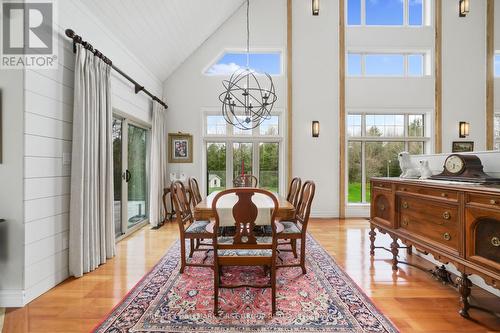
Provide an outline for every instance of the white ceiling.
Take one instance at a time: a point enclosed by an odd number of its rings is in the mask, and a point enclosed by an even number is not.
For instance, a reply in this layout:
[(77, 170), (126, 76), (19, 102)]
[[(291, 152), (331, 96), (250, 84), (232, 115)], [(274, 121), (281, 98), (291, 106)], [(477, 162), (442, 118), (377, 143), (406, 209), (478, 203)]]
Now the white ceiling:
[(144, 63), (146, 67), (162, 81), (166, 80), (168, 76), (237, 10), (244, 0), (146, 0), (142, 1), (132, 0), (87, 0), (83, 2), (110, 31), (128, 46), (129, 50), (133, 53)]

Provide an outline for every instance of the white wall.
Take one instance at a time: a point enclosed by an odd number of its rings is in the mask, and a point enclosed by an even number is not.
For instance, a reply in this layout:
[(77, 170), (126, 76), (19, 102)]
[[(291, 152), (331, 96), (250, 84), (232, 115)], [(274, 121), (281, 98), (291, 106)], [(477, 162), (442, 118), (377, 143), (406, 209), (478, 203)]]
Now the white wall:
[[(164, 83), (164, 95), (168, 97), (168, 129), (170, 133), (182, 132), (192, 134), (194, 148), (193, 163), (187, 164), (169, 164), (169, 172), (183, 172), (200, 180), (200, 188), (205, 189), (205, 179), (202, 173), (203, 167), (203, 114), (204, 110), (220, 110), (219, 94), (223, 91), (222, 80), (228, 78), (220, 76), (207, 76), (203, 74), (204, 69), (217, 60), (224, 50), (245, 50), (246, 44), (246, 6), (242, 6), (174, 72)], [(286, 59), (286, 0), (271, 1), (255, 0), (250, 3), (250, 49), (255, 50), (281, 50), (284, 62)], [(272, 76), (278, 98), (274, 108), (285, 110), (286, 104), (285, 76)], [(286, 72), (286, 63), (283, 71)]]
[[(73, 98), (73, 84), (74, 58), (71, 41), (64, 36), (65, 28), (71, 28), (112, 60), (114, 64), (145, 86), (153, 93), (161, 97), (161, 81), (146, 69), (144, 65), (99, 22), (81, 0), (58, 1), (58, 26), (55, 32), (59, 39), (58, 70), (25, 70), (24, 91), (22, 89), (22, 71), (6, 76), (2, 73), (0, 87), (4, 87), (4, 80), (13, 80), (4, 90), (4, 99), (9, 109), (5, 121), (8, 126), (5, 146), (9, 144), (6, 154), (8, 163), (0, 167), (7, 169), (0, 176), (8, 178), (13, 188), (8, 192), (9, 200), (2, 198), (2, 214), (8, 214), (9, 252), (24, 256), (24, 261), (8, 257), (10, 266), (0, 267), (11, 270), (9, 276), (1, 281), (0, 306), (20, 306), (32, 300), (68, 277), (68, 236), (69, 202), (71, 166), (63, 163), (63, 155), (71, 156)], [(143, 94), (134, 94), (133, 87), (112, 70), (112, 106), (118, 111), (144, 123), (151, 123), (151, 99)], [(17, 293), (15, 299), (2, 297), (2, 293), (9, 292), (10, 289), (21, 289), (22, 293)], [(22, 123), (15, 127), (14, 111), (20, 120), (24, 119), (24, 131)], [(17, 226), (16, 221), (23, 221), (24, 225)], [(21, 138), (14, 138), (15, 129)], [(9, 206), (4, 213), (3, 204)], [(24, 92), (24, 115), (21, 111), (23, 105)], [(8, 205), (17, 197), (15, 204)], [(14, 246), (21, 247), (13, 252)], [(22, 167), (24, 155), (24, 174)], [(19, 87), (15, 90), (18, 79)]]
[(0, 306), (4, 305), (19, 306), (23, 291), (23, 273), (24, 251), (23, 240), (24, 236), (23, 215), (23, 159), (21, 154), (23, 147), (23, 72), (15, 70), (0, 70), (0, 108), (1, 126), (0, 133), (2, 141), (3, 157), (0, 163), (0, 182), (1, 186), (0, 197), (0, 217), (7, 221), (0, 224)]

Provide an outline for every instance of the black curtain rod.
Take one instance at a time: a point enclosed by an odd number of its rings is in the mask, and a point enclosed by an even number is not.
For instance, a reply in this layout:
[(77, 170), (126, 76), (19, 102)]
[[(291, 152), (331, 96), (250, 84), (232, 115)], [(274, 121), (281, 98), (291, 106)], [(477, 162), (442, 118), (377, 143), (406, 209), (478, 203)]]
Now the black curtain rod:
[(73, 40), (73, 52), (76, 52), (76, 43), (83, 45), (85, 49), (90, 51), (97, 57), (101, 59), (113, 69), (133, 84), (134, 84), (136, 94), (142, 91), (143, 92), (162, 105), (166, 110), (168, 107), (168, 105), (156, 96), (151, 93), (128, 75), (121, 70), (113, 64), (111, 60), (105, 56), (98, 50), (93, 48), (93, 47), (88, 41), (83, 41), (82, 37), (78, 35), (71, 29), (65, 29), (65, 35)]

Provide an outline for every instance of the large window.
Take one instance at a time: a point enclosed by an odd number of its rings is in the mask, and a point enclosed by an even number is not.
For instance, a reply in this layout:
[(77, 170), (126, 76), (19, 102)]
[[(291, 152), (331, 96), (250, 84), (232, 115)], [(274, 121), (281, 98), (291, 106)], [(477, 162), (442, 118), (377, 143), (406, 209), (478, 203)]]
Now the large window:
[(242, 174), (253, 174), (259, 179), (259, 187), (278, 193), (280, 189), (282, 150), (282, 137), (279, 114), (273, 115), (259, 126), (251, 130), (240, 130), (226, 123), (222, 116), (208, 113), (205, 117), (205, 134), (204, 139), (206, 147), (206, 186), (207, 194), (231, 186), (234, 178)]
[[(247, 67), (247, 54), (244, 52), (226, 52), (213, 64), (205, 71), (205, 75), (222, 76), (231, 75), (235, 70)], [(282, 69), (281, 52), (255, 52), (248, 55), (248, 67), (260, 73), (267, 73), (271, 75), (282, 75)]]
[(368, 26), (401, 26), (420, 27), (424, 25), (429, 25), (430, 19), (430, 9), (429, 0), (347, 0), (347, 21), (348, 25), (353, 26), (367, 25)]
[(495, 148), (496, 150), (500, 150), (500, 113), (499, 113), (495, 115), (494, 122), (494, 137), (495, 143), (494, 141)]
[(347, 55), (347, 62), (346, 64), (347, 76), (356, 77), (423, 77), (431, 74), (430, 65), (430, 52), (412, 53), (365, 53), (349, 52)]
[(429, 140), (426, 135), (424, 114), (361, 114), (349, 114), (347, 118), (347, 132), (348, 140), (347, 144), (348, 164), (348, 203), (366, 203), (370, 201), (370, 187), (369, 182), (371, 177), (390, 176), (399, 176), (401, 172), (397, 157), (401, 151), (407, 151), (411, 154), (421, 154), (425, 153), (426, 142)]

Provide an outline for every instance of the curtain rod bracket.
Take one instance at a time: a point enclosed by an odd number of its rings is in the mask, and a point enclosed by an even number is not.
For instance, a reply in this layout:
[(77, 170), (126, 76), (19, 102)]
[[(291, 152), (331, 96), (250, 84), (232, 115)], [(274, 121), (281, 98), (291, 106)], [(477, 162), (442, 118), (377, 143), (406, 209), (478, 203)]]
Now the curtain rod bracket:
[(135, 92), (136, 94), (139, 93), (139, 92), (144, 90), (144, 86), (141, 86), (137, 84), (135, 86)]

